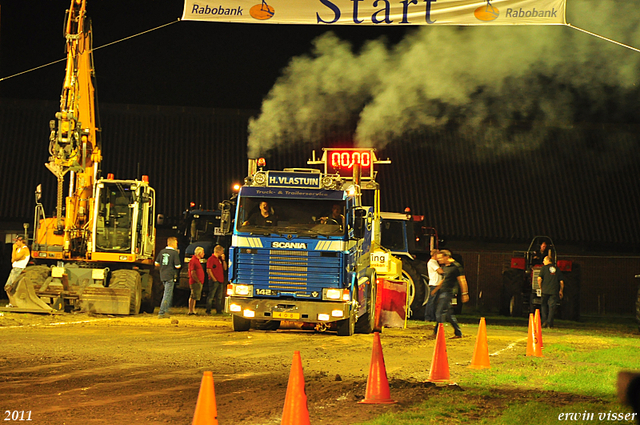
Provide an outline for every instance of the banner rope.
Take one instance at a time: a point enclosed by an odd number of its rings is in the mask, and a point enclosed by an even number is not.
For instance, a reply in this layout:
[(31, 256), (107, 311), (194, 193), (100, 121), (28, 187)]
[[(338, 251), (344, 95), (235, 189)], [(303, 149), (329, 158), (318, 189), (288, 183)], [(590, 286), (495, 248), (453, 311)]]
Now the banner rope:
[[(179, 17), (177, 20), (164, 24), (154, 28), (149, 29), (133, 35), (129, 36), (123, 38), (103, 45), (95, 48), (94, 47), (93, 51), (119, 43), (136, 37), (165, 27), (176, 23), (182, 21)], [(0, 78), (0, 82), (15, 77), (28, 73), (50, 66), (67, 60), (67, 57), (45, 64), (29, 69), (19, 72), (15, 74)]]
[(601, 39), (612, 43), (640, 53), (640, 49), (631, 46), (614, 40), (600, 35), (586, 30), (572, 25), (572, 24), (569, 23), (565, 24), (569, 27), (577, 30), (587, 34)]

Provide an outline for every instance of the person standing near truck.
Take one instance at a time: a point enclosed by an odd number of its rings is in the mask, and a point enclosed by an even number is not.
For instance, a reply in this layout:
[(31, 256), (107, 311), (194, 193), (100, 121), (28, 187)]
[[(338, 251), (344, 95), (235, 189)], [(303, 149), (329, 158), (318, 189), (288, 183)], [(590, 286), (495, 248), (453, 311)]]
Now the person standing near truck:
[(188, 300), (189, 308), (188, 315), (196, 315), (195, 308), (196, 302), (200, 300), (202, 292), (203, 285), (205, 278), (205, 273), (200, 261), (205, 255), (203, 246), (196, 247), (194, 255), (192, 256), (188, 266), (189, 280), (190, 289), (191, 291), (189, 301)]
[(452, 258), (451, 252), (447, 250), (442, 250), (437, 260), (442, 267), (443, 273), (443, 279), (437, 287), (432, 291), (438, 291), (436, 307), (436, 325), (434, 328), (434, 337), (437, 336), (437, 332), (440, 324), (446, 320), (452, 325), (455, 334), (453, 338), (462, 338), (462, 333), (455, 316), (451, 305), (451, 301), (459, 288), (462, 292), (462, 302), (465, 303), (469, 301), (468, 288), (462, 265)]
[(222, 297), (224, 288), (225, 272), (227, 269), (227, 265), (224, 252), (224, 248), (220, 245), (215, 245), (213, 253), (207, 262), (207, 271), (210, 281), (209, 293), (206, 302), (206, 313), (210, 315), (214, 303), (217, 314), (221, 314), (223, 309), (222, 304)]
[(428, 276), (429, 280), (427, 290), (427, 298), (425, 310), (425, 321), (436, 321), (435, 313), (437, 294), (437, 289), (436, 289), (442, 280), (444, 272), (438, 261), (440, 255), (439, 251), (434, 249), (435, 250), (431, 250), (431, 257), (427, 263)]
[(559, 300), (563, 298), (564, 282), (564, 277), (562, 272), (557, 266), (552, 263), (551, 257), (546, 256), (543, 261), (543, 266), (540, 271), (538, 278), (538, 284), (540, 285), (542, 294), (541, 307), (542, 328), (552, 328), (555, 314)]
[(12, 249), (12, 254), (11, 258), (12, 264), (12, 270), (7, 280), (4, 288), (7, 293), (8, 294), (14, 290), (14, 284), (17, 282), (20, 275), (24, 269), (28, 264), (30, 257), (30, 253), (29, 248), (26, 246), (23, 235), (18, 235), (15, 239)]
[(181, 267), (181, 264), (178, 249), (178, 241), (176, 237), (169, 237), (167, 240), (167, 247), (160, 251), (155, 261), (155, 266), (160, 268), (160, 278), (164, 287), (164, 291), (158, 317), (161, 318), (168, 317), (170, 308), (172, 303), (173, 292), (178, 271)]

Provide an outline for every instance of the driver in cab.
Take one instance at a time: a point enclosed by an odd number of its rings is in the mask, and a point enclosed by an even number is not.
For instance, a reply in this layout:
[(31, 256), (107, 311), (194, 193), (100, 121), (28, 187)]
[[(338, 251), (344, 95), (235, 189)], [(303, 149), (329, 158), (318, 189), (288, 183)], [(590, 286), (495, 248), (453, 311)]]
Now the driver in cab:
[(342, 207), (338, 204), (334, 204), (332, 207), (332, 211), (330, 216), (325, 217), (321, 217), (320, 220), (321, 224), (330, 224), (339, 225), (341, 229), (344, 228), (345, 218), (342, 212)]
[(243, 223), (243, 226), (247, 225), (262, 226), (277, 226), (277, 216), (273, 213), (269, 204), (267, 201), (261, 201), (259, 207), (259, 211), (251, 215), (248, 220)]

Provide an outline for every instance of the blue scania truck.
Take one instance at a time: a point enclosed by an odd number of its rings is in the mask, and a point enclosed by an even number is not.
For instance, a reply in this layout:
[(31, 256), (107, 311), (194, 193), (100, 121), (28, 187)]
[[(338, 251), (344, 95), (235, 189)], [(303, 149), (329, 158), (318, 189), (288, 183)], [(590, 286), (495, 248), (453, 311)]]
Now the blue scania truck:
[(303, 326), (335, 330), (341, 336), (373, 332), (376, 327), (376, 274), (370, 263), (370, 254), (380, 243), (379, 187), (376, 181), (375, 165), (390, 162), (377, 160), (374, 149), (324, 149), (321, 159), (316, 160), (315, 151), (309, 165), (323, 166), (324, 170), (308, 168), (267, 171), (259, 160), (249, 160), (249, 172), (238, 194), (236, 216), (229, 256), (229, 280), (225, 308), (232, 316), (233, 330), (246, 332), (252, 326), (276, 330), (282, 321), (299, 323)]

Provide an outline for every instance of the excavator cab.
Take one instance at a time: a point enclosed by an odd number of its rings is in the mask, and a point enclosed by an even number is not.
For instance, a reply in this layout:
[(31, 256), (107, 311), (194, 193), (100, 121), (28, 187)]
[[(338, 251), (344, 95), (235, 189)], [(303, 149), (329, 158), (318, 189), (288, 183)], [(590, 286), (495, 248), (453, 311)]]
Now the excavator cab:
[(131, 226), (134, 207), (133, 194), (128, 186), (126, 189), (121, 185), (113, 185), (112, 187), (103, 189), (98, 200), (98, 217), (96, 229), (96, 251), (117, 251), (128, 252), (131, 248)]
[(153, 252), (155, 220), (155, 192), (144, 181), (130, 181), (108, 180), (104, 179), (97, 183), (95, 209), (97, 217), (95, 221), (95, 252), (114, 252), (129, 253), (144, 257)]

